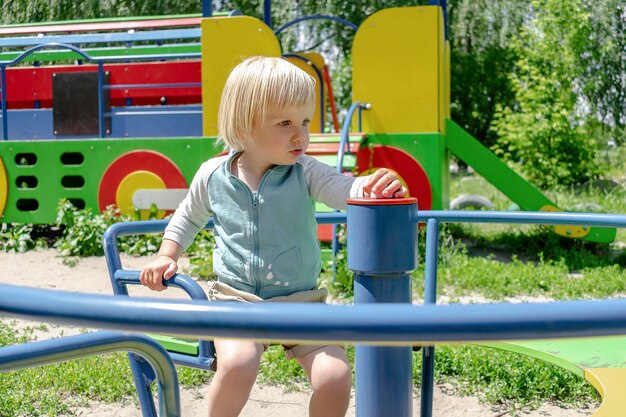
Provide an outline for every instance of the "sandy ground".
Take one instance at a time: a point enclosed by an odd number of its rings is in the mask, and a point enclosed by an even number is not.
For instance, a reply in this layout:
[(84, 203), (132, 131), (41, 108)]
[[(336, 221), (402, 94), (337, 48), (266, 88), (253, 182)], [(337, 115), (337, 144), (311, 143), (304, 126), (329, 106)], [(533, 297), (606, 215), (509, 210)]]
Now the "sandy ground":
[[(0, 283), (6, 283), (41, 288), (100, 294), (112, 294), (104, 257), (82, 258), (75, 267), (64, 265), (54, 250), (46, 250), (15, 254), (0, 253)], [(307, 415), (309, 390), (292, 392), (283, 387), (256, 384), (249, 401), (241, 415), (243, 417), (290, 417)], [(452, 395), (450, 387), (441, 386), (436, 389), (434, 397), (434, 416), (459, 417), (493, 417), (510, 415), (512, 410), (495, 410), (484, 404), (474, 397), (463, 397)], [(128, 401), (128, 404), (110, 404), (92, 403), (88, 407), (75, 409), (75, 415), (90, 417), (137, 417), (142, 416), (137, 406)], [(183, 416), (206, 416), (206, 407), (204, 397), (206, 386), (199, 389), (181, 389)], [(549, 404), (545, 404), (537, 410), (521, 413), (525, 416), (583, 417), (591, 415), (593, 410), (564, 409)], [(81, 329), (48, 325), (46, 332), (35, 333), (38, 339), (44, 339), (80, 333)], [(124, 268), (140, 269), (149, 258), (122, 257)], [(185, 297), (182, 293), (171, 289), (157, 295), (169, 297)], [(413, 415), (419, 415), (419, 392), (415, 391), (414, 397)], [(146, 295), (152, 296), (156, 294), (139, 288), (131, 291), (131, 295)], [(355, 416), (354, 392), (347, 416)], [(39, 323), (18, 320), (18, 327), (32, 326)], [(183, 259), (181, 266), (186, 267)]]

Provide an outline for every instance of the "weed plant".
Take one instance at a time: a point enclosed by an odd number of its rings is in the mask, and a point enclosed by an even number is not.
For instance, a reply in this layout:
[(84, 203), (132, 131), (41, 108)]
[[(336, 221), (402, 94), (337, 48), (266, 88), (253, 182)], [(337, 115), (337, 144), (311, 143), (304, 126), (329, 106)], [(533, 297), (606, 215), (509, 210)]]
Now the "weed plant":
[(45, 248), (47, 246), (44, 240), (32, 237), (33, 225), (25, 224), (7, 224), (5, 223), (0, 226), (0, 251), (7, 252), (25, 252), (29, 250)]

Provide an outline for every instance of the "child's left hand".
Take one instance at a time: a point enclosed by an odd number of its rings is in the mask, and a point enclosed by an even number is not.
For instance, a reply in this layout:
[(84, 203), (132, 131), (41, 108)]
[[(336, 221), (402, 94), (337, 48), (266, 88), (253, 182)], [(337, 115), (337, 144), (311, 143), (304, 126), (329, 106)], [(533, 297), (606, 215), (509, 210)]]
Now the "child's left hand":
[(395, 173), (385, 168), (381, 168), (371, 175), (367, 177), (362, 186), (363, 194), (365, 198), (401, 198), (407, 196), (407, 190), (398, 179)]

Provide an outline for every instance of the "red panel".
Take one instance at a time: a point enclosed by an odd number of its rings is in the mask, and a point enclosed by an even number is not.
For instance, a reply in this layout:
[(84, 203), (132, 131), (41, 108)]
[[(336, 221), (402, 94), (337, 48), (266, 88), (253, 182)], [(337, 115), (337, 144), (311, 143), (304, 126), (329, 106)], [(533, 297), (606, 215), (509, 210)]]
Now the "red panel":
[[(82, 65), (80, 66), (60, 66), (13, 68), (7, 69), (7, 92), (8, 108), (12, 109), (23, 108), (34, 108), (34, 101), (39, 99), (41, 108), (50, 108), (52, 104), (52, 79), (53, 73), (88, 71), (97, 71), (97, 65)], [(185, 83), (201, 83), (201, 67), (199, 61), (183, 61), (177, 62), (137, 63), (127, 64), (110, 64), (104, 66), (105, 71), (109, 71), (111, 85), (128, 84)], [(132, 98), (132, 105), (159, 105), (161, 97), (167, 97), (167, 104), (201, 104), (201, 87), (165, 88), (146, 88), (122, 90), (110, 90), (111, 106), (124, 106), (127, 98)]]
[[(309, 155), (336, 155), (339, 150), (339, 143), (334, 142), (332, 143), (310, 143), (306, 153)], [(354, 142), (350, 142), (350, 152), (356, 154), (359, 149), (360, 143)]]
[(317, 226), (318, 230), (317, 234), (318, 240), (326, 242), (332, 241), (332, 235), (333, 237), (332, 228), (333, 224), (321, 224)]
[(372, 148), (366, 147), (361, 147), (357, 155), (357, 171), (361, 173), (374, 168), (387, 168), (396, 172), (406, 184), (409, 190), (410, 196), (418, 198), (419, 210), (428, 210), (432, 208), (432, 191), (430, 182), (426, 173), (417, 160), (407, 153), (397, 148), (377, 145)]
[(164, 182), (167, 188), (187, 188), (187, 183), (182, 173), (176, 165), (167, 157), (157, 152), (146, 150), (129, 152), (119, 157), (110, 164), (103, 175), (98, 190), (98, 203), (101, 211), (105, 210), (107, 206), (116, 203), (116, 194), (121, 181), (128, 175), (134, 172), (144, 170), (155, 174)]

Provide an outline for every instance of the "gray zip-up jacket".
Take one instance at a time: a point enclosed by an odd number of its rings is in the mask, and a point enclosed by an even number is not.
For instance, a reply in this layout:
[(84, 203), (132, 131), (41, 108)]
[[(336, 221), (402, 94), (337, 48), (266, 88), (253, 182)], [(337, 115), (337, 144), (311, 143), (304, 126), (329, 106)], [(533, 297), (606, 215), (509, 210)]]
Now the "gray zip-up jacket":
[(185, 250), (192, 242), (196, 235), (206, 224), (210, 216), (214, 217), (216, 247), (213, 254), (213, 268), (219, 280), (237, 289), (254, 294), (264, 299), (315, 288), (321, 267), (320, 251), (315, 216), (315, 200), (333, 208), (346, 209), (346, 199), (362, 196), (362, 184), (364, 177), (357, 178), (341, 175), (334, 169), (308, 156), (302, 156), (295, 165), (276, 166), (270, 169), (260, 181), (257, 192), (253, 193), (246, 184), (231, 173), (231, 164), (237, 154), (212, 159), (204, 163), (195, 175), (187, 195), (176, 211), (165, 231), (164, 238), (175, 241)]

